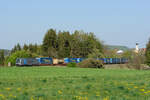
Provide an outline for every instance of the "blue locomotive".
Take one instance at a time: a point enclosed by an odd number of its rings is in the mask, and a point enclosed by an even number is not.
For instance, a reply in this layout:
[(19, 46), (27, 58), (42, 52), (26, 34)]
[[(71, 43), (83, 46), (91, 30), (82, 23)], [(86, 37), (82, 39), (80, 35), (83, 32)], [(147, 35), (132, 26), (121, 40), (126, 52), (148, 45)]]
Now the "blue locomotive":
[(17, 58), (16, 61), (16, 66), (39, 66), (39, 62), (34, 58)]

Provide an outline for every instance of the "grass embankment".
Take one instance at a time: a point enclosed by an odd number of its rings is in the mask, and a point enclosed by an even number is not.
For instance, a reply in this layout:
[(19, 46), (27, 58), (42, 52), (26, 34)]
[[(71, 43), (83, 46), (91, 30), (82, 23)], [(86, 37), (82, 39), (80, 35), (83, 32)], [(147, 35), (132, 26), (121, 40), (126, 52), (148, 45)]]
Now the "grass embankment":
[(27, 67), (19, 68), (13, 67), (15, 68), (0, 68), (0, 100), (55, 100), (144, 100), (148, 99), (148, 96), (150, 99), (150, 71), (127, 70), (111, 70), (100, 69), (96, 69), (68, 68), (60, 68), (38, 67), (33, 67), (25, 68)]

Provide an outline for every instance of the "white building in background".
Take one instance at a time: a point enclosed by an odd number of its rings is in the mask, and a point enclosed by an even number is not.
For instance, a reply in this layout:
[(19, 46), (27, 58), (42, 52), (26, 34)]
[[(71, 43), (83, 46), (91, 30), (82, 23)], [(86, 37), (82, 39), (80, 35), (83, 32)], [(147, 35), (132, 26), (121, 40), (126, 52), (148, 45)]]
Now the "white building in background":
[(115, 53), (119, 54), (123, 54), (125, 52), (123, 50), (119, 50)]
[(139, 45), (140, 44), (136, 43), (136, 47), (134, 51), (135, 53), (139, 53)]

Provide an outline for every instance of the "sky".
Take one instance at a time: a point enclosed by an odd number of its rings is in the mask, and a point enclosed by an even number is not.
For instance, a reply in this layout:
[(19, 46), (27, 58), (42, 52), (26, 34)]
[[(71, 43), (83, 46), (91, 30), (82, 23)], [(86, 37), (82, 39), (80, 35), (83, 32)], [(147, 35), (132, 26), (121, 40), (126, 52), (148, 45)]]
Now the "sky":
[(141, 49), (145, 46), (147, 42), (150, 37), (150, 0), (0, 0), (0, 49), (9, 49), (13, 48), (15, 44), (20, 43), (23, 45), (25, 43), (29, 44), (30, 43), (36, 43), (41, 44), (44, 36), (48, 29), (53, 28), (57, 30), (62, 30), (73, 32), (76, 30), (82, 30), (86, 32), (94, 32), (97, 37), (106, 44), (113, 45), (122, 45), (127, 46), (131, 48), (135, 48), (135, 43), (138, 42)]

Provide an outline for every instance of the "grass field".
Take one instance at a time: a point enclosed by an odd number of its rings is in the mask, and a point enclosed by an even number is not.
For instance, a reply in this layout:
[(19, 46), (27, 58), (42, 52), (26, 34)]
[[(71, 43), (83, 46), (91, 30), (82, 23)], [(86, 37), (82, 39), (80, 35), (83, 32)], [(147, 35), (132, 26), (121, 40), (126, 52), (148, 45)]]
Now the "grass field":
[(63, 68), (41, 67), (24, 67), (20, 68), (14, 67), (12, 68), (0, 68), (0, 100), (150, 100), (150, 71), (126, 70), (117, 70), (93, 69), (71, 68)]

